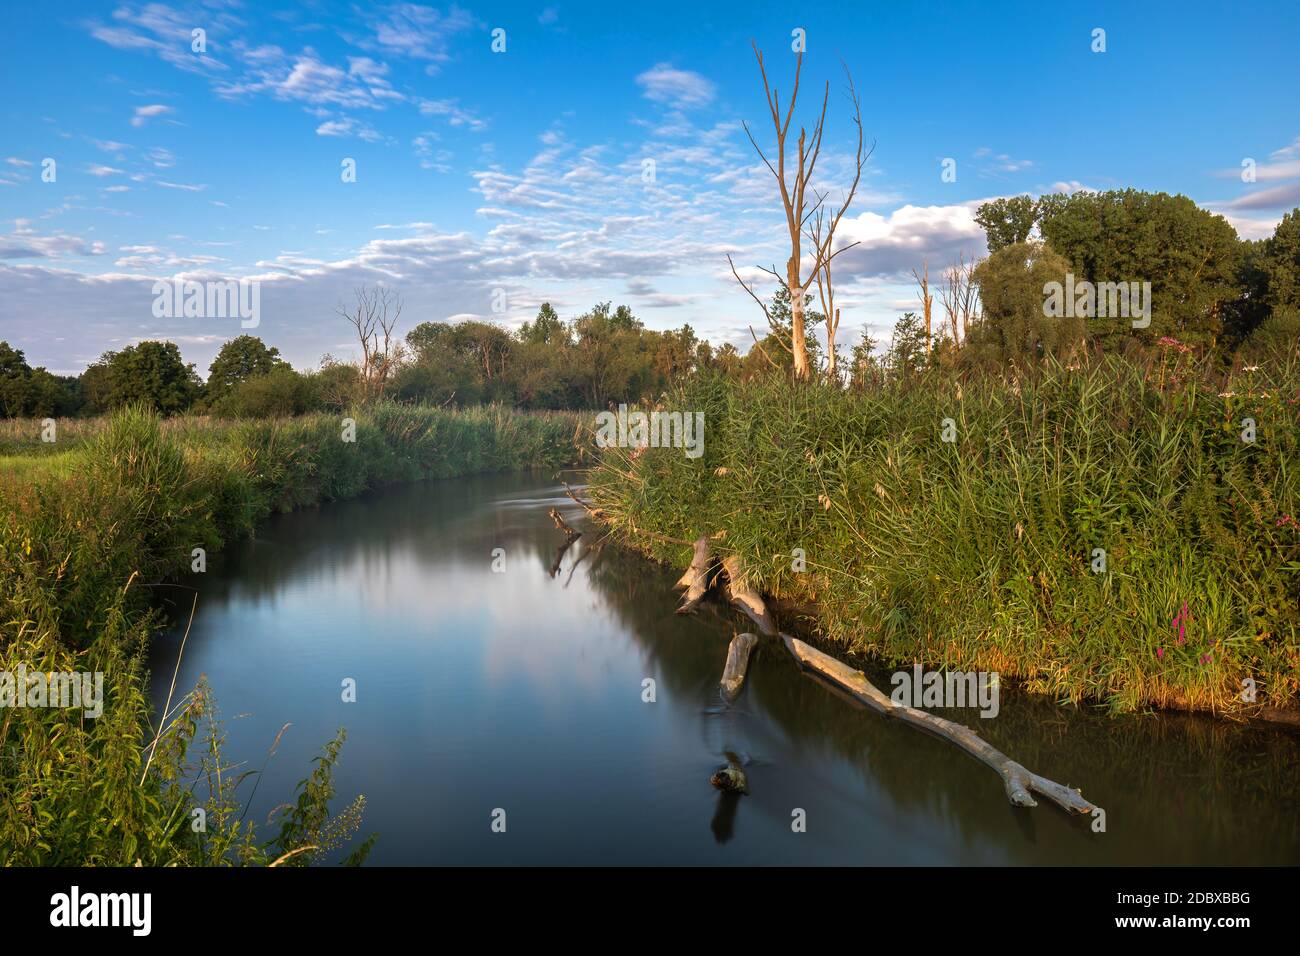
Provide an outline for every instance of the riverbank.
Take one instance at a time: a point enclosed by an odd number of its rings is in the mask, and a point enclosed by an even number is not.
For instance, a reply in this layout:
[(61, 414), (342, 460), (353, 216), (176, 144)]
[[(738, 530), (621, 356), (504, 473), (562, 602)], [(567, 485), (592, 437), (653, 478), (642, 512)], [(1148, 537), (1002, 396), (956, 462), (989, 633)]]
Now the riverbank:
[[(57, 423), (54, 442), (43, 442), (40, 422), (8, 423), (0, 437), (0, 622), (0, 672), (103, 673), (103, 715), (91, 721), (79, 710), (40, 706), (3, 709), (0, 720), (0, 864), (85, 865), (268, 863), (301, 845), (337, 843), (360, 824), (360, 803), (332, 816), (326, 810), (333, 794), (330, 774), (342, 735), (329, 745), (275, 838), (270, 841), (243, 822), (232, 774), (220, 772), (221, 728), (206, 690), (180, 691), (154, 748), (142, 655), (159, 620), (151, 609), (156, 588), (180, 588), (228, 541), (248, 536), (268, 514), (354, 496), (368, 489), (402, 481), (574, 463), (582, 457), (576, 415), (521, 413), (493, 407), (462, 411), (382, 405), (347, 419), (322, 414), (282, 421), (229, 423), (189, 418), (161, 421), (151, 413), (128, 409), (102, 421)], [(204, 830), (195, 830), (195, 810), (204, 810)]]
[(1000, 672), (1031, 690), (1060, 699), (1099, 701), (1116, 713), (1154, 706), (1247, 715), (1265, 708), (1295, 709), (1300, 678), (1300, 362), (1228, 374), (1175, 353), (1146, 363), (1110, 357), (1013, 377), (921, 377), (897, 387), (856, 393), (770, 382), (700, 381), (672, 398), (670, 409), (705, 413), (704, 455), (693, 460), (674, 448), (608, 449), (591, 475), (589, 494), (609, 525), (644, 553), (682, 569), (690, 559), (689, 540), (710, 534), (715, 553), (740, 555), (757, 588), (780, 600), (818, 605), (817, 636), (886, 663)]

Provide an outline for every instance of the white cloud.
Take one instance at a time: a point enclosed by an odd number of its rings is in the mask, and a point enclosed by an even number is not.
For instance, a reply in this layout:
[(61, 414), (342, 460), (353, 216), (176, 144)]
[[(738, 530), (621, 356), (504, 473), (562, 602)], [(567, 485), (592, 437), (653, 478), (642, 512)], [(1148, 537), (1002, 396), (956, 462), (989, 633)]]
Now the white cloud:
[(176, 111), (171, 107), (163, 104), (150, 104), (135, 108), (134, 114), (130, 122), (132, 126), (139, 127), (143, 126), (151, 118), (172, 114)]
[(642, 87), (644, 95), (647, 99), (682, 109), (706, 105), (713, 99), (715, 90), (713, 83), (697, 73), (674, 68), (670, 63), (662, 62), (636, 76), (636, 83)]
[(7, 236), (0, 236), (0, 260), (9, 260), (31, 258), (45, 259), (72, 256), (102, 255), (105, 250), (104, 242), (89, 241), (80, 237), (63, 234), (42, 235), (27, 227), (24, 220), (16, 220), (15, 231)]
[(1058, 181), (1052, 184), (1049, 191), (1055, 193), (1072, 194), (1078, 192), (1096, 192), (1099, 191), (1082, 183), (1077, 180), (1070, 180), (1068, 181)]
[(1229, 201), (1219, 204), (1223, 208), (1235, 210), (1257, 210), (1278, 209), (1300, 205), (1300, 180), (1261, 190), (1254, 191)]
[(422, 98), (416, 100), (417, 107), (423, 115), (445, 117), (449, 125), (453, 127), (463, 127), (475, 132), (480, 132), (486, 128), (487, 123), (472, 112), (459, 106), (456, 100), (452, 99), (431, 100)]
[(383, 136), (367, 124), (358, 121), (351, 117), (345, 117), (335, 120), (329, 120), (320, 124), (315, 131), (318, 136), (329, 137), (356, 137), (368, 142), (378, 142), (383, 140)]
[(445, 14), (431, 8), (410, 3), (399, 3), (386, 9), (386, 17), (373, 24), (374, 38), (370, 45), (376, 45), (385, 52), (414, 59), (431, 61), (431, 69), (451, 59), (449, 51), (451, 38), (475, 25), (475, 20), (469, 13), (453, 5)]
[(986, 252), (985, 234), (974, 218), (974, 213), (983, 200), (947, 206), (924, 206), (904, 205), (886, 216), (869, 211), (842, 220), (836, 235), (836, 247), (856, 242), (860, 244), (840, 254), (835, 261), (839, 275), (846, 279), (867, 276), (885, 277), (905, 275), (926, 260), (935, 266), (945, 266), (959, 254), (982, 255)]

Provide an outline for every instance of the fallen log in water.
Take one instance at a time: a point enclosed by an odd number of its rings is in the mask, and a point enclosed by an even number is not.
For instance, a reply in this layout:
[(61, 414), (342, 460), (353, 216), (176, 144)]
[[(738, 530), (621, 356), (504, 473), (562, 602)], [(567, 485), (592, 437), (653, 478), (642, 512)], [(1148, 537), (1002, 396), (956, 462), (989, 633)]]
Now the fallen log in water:
[(574, 529), (567, 523), (557, 508), (552, 507), (549, 511), (549, 515), (558, 529), (562, 531), (571, 538), (580, 536), (582, 533)]
[(758, 592), (745, 581), (742, 564), (739, 555), (731, 554), (722, 563), (727, 575), (727, 586), (728, 596), (731, 603), (747, 615), (758, 625), (760, 632), (766, 636), (772, 636), (778, 633), (772, 616)]
[(760, 639), (752, 633), (744, 633), (734, 636), (730, 643), (726, 663), (720, 684), (723, 697), (729, 702), (737, 697), (744, 681), (751, 652)]
[(674, 585), (678, 589), (687, 588), (701, 574), (707, 571), (711, 560), (711, 554), (708, 536), (700, 536), (693, 544), (694, 551), (691, 563)]
[[(1069, 812), (1090, 813), (1096, 808), (1076, 790), (1039, 776), (1006, 756), (965, 725), (895, 702), (868, 681), (864, 674), (799, 640), (779, 632), (762, 596), (745, 581), (742, 562), (736, 553), (723, 560), (729, 601), (754, 621), (765, 636), (779, 635), (792, 655), (804, 667), (826, 678), (833, 687), (840, 689), (878, 713), (898, 719), (952, 742), (996, 771), (1003, 780), (1007, 796), (1014, 805), (1029, 807), (1038, 806), (1031, 793), (1039, 793)], [(695, 557), (676, 586), (689, 588), (680, 612), (691, 610), (708, 590), (709, 540), (703, 536), (695, 541)], [(721, 684), (724, 695), (730, 700), (742, 686), (749, 655), (758, 639), (755, 635), (746, 633), (732, 638)], [(723, 791), (745, 790), (746, 783), (743, 771), (733, 765), (716, 772), (710, 782)]]
[(564, 532), (566, 536), (565, 540), (557, 549), (550, 571), (552, 579), (559, 571), (563, 557), (578, 538), (583, 534), (569, 526), (558, 510), (553, 507), (549, 511), (549, 515), (558, 529)]
[(1014, 805), (1032, 807), (1037, 805), (1030, 792), (1036, 792), (1050, 799), (1067, 811), (1089, 814), (1095, 808), (1079, 792), (1033, 773), (1003, 754), (966, 726), (908, 706), (898, 704), (877, 688), (860, 672), (795, 638), (781, 634), (788, 651), (803, 665), (847, 691), (875, 711), (911, 724), (952, 742), (997, 771), (1002, 778), (1008, 798)]
[(694, 543), (694, 554), (690, 565), (675, 585), (679, 588), (687, 588), (681, 604), (678, 608), (678, 613), (688, 613), (696, 607), (708, 591), (712, 557), (709, 539), (705, 536), (701, 536)]

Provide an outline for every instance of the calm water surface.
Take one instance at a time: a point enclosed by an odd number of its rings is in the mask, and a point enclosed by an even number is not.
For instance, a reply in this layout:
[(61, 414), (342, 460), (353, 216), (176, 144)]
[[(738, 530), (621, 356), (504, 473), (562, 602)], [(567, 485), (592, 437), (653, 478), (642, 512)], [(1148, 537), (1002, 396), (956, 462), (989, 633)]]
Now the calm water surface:
[[(590, 530), (551, 573), (561, 536), (546, 514), (553, 505), (580, 528), (584, 517), (550, 476), (524, 474), (421, 483), (272, 519), (252, 542), (232, 547), (205, 575), (177, 686), (186, 689), (206, 673), (226, 722), (227, 759), (260, 768), (281, 726), (290, 724), (252, 799), (250, 819), (262, 821), (308, 771), (310, 760), (341, 726), (349, 732), (338, 769), (336, 810), (361, 792), (368, 800), (362, 833), (379, 832), (371, 864), (1206, 864), (1300, 862), (1300, 740), (1291, 734), (1174, 715), (1110, 718), (1005, 691), (997, 719), (952, 712), (1030, 769), (1080, 788), (1108, 813), (1104, 835), (1046, 803), (1031, 811), (1011, 808), (996, 774), (948, 744), (865, 711), (799, 671), (779, 645), (767, 642), (755, 653), (746, 687), (733, 707), (722, 706), (717, 689), (730, 637), (743, 622), (716, 604), (689, 618), (675, 615), (674, 572), (597, 541)], [(155, 644), (153, 693), (159, 708), (167, 695), (182, 627)], [(745, 763), (751, 794), (719, 795), (707, 782), (729, 753)], [(490, 830), (494, 809), (506, 810), (506, 833)], [(356, 679), (356, 702), (342, 702), (343, 679)], [(794, 809), (806, 811), (807, 832), (790, 829)], [(642, 702), (644, 679), (656, 681), (656, 702)], [(495, 548), (504, 549), (504, 572), (492, 571)], [(868, 671), (888, 689), (888, 673)]]

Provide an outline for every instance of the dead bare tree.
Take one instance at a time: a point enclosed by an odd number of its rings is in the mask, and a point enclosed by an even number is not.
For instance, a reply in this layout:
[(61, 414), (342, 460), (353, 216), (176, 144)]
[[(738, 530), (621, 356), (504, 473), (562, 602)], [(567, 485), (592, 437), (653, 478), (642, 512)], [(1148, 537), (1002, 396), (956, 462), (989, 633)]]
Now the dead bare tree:
[(921, 293), (926, 341), (926, 354), (927, 360), (932, 351), (932, 311), (933, 295), (930, 291), (928, 280), (928, 262), (923, 262), (923, 271), (919, 275), (914, 268), (912, 274)]
[[(840, 312), (836, 305), (831, 260), (829, 256), (813, 277), (818, 289), (819, 302), (826, 321), (827, 349), (827, 379), (832, 382), (837, 382), (837, 365), (836, 336), (840, 322)], [(823, 246), (824, 208), (819, 207), (816, 211), (808, 235), (815, 249)]]
[(355, 304), (351, 310), (342, 304), (336, 310), (355, 330), (363, 354), (358, 371), (361, 403), (369, 404), (382, 398), (391, 377), (404, 355), (404, 346), (393, 334), (402, 310), (401, 296), (386, 286), (370, 287), (363, 285), (354, 290)]
[(810, 216), (822, 207), (825, 197), (810, 186), (821, 151), (830, 86), (827, 82), (818, 119), (810, 135), (804, 126), (799, 128), (792, 183), (787, 178), (787, 140), (797, 102), (803, 57), (802, 51), (797, 56), (793, 88), (783, 118), (779, 91), (770, 86), (762, 53), (754, 42), (754, 49), (776, 138), (776, 160), (774, 164), (759, 145), (747, 123), (743, 125), (750, 142), (775, 179), (781, 196), (791, 248), (784, 278), (772, 271), (789, 292), (792, 323), (791, 346), (794, 377), (806, 381), (811, 375), (806, 343), (805, 310), (804, 300), (811, 277), (821, 272), (833, 257), (851, 246), (832, 251), (835, 230), (852, 201), (871, 150), (864, 148), (860, 102), (846, 65), (845, 72), (857, 130), (856, 166), (853, 181), (837, 211), (827, 220), (824, 235), (813, 243), (812, 260), (808, 269), (809, 281), (804, 280), (802, 242), (804, 229)]
[(960, 347), (965, 341), (975, 314), (978, 301), (978, 289), (974, 280), (975, 260), (967, 261), (963, 252), (946, 271), (940, 293), (941, 300), (948, 319), (950, 330), (955, 348)]

